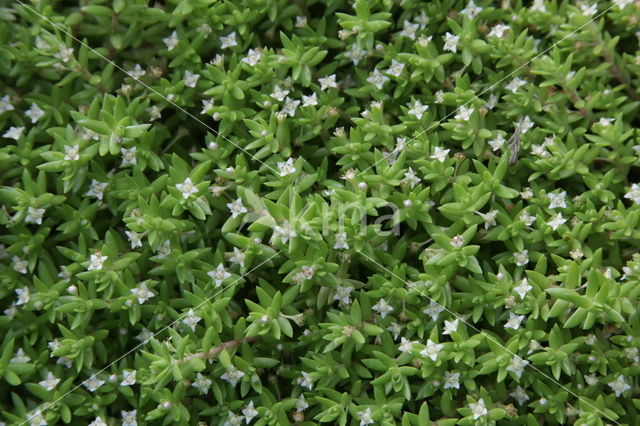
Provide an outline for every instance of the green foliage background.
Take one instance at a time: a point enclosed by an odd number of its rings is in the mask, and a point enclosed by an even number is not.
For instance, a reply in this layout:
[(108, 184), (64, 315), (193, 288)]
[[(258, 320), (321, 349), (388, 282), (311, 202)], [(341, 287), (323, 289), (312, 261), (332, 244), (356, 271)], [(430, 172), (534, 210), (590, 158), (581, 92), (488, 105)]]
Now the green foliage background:
[(0, 312), (0, 421), (9, 424), (225, 424), (455, 425), (638, 424), (640, 322), (638, 317), (640, 212), (638, 107), (640, 2), (506, 1), (399, 1), (177, 0), (150, 2), (140, 0), (22, 1), (0, 1)]

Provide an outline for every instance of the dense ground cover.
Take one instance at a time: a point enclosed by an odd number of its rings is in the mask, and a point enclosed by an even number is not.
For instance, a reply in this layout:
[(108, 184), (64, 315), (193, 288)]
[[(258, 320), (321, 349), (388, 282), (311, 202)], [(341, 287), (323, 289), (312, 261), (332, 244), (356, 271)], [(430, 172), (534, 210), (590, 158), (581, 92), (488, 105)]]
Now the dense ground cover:
[(0, 382), (1, 424), (71, 425), (238, 424), (460, 425), (639, 424), (640, 323), (638, 313), (640, 189), (639, 158), (640, 1), (404, 1), (172, 0), (0, 1)]

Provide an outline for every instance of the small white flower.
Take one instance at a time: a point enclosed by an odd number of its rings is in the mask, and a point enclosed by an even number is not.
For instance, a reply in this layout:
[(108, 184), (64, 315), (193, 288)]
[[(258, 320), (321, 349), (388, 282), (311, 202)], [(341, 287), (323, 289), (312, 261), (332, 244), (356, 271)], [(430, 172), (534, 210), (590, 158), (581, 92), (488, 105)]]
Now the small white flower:
[(554, 231), (558, 229), (560, 226), (567, 222), (567, 221), (568, 220), (563, 218), (561, 213), (558, 213), (553, 219), (546, 223), (554, 230)]
[(257, 410), (254, 408), (254, 404), (252, 400), (247, 405), (242, 411), (243, 416), (244, 414), (245, 421), (247, 424), (251, 422), (253, 418), (255, 418), (259, 414)]
[(97, 200), (102, 200), (104, 191), (108, 184), (107, 182), (100, 182), (94, 179), (92, 179), (89, 189), (89, 191), (87, 191), (85, 195), (99, 199)]
[(27, 272), (28, 262), (25, 260), (17, 256), (13, 256), (12, 259), (13, 269), (18, 272), (24, 274), (28, 273)]
[(483, 399), (481, 398), (475, 403), (471, 403), (470, 402), (469, 407), (472, 411), (473, 419), (476, 420), (488, 414), (488, 410), (487, 410)]
[(471, 115), (474, 111), (474, 109), (472, 108), (468, 108), (463, 105), (459, 107), (458, 112), (454, 117), (455, 120), (467, 121), (470, 119)]
[(402, 327), (398, 324), (396, 322), (392, 322), (387, 329), (394, 337), (394, 340), (397, 340), (402, 330)]
[(131, 249), (135, 249), (137, 247), (142, 247), (142, 235), (134, 231), (124, 231), (127, 236), (131, 244)]
[(484, 222), (485, 229), (489, 229), (491, 226), (495, 226), (496, 224), (496, 217), (499, 212), (498, 210), (492, 210), (486, 213), (482, 213), (477, 211), (475, 212), (482, 217), (485, 223)]
[(405, 64), (394, 59), (392, 59), (392, 63), (391, 64), (387, 70), (386, 73), (391, 75), (395, 77), (400, 77), (401, 74), (405, 66)]
[(425, 112), (429, 109), (429, 105), (424, 105), (419, 101), (421, 100), (416, 100), (413, 105), (408, 111), (409, 114), (413, 115), (419, 120), (421, 120)]
[(155, 294), (149, 290), (146, 283), (143, 283), (138, 287), (130, 290), (133, 295), (138, 299), (139, 304), (142, 304), (151, 298), (155, 296)]
[(492, 151), (495, 151), (501, 149), (504, 145), (506, 141), (503, 135), (499, 134), (497, 137), (489, 141), (488, 142), (491, 147), (492, 147)]
[(519, 88), (527, 84), (527, 81), (522, 79), (518, 77), (515, 77), (509, 84), (505, 86), (506, 89), (511, 91), (515, 94)]
[(207, 272), (207, 275), (213, 279), (216, 287), (219, 287), (225, 279), (231, 277), (231, 274), (227, 272), (222, 263), (219, 263), (215, 270)]
[(440, 351), (444, 348), (444, 344), (437, 344), (430, 339), (428, 339), (426, 345), (425, 349), (423, 349), (420, 353), (421, 355), (429, 357), (432, 361), (436, 361), (438, 355)]
[(289, 158), (286, 162), (277, 162), (277, 165), (279, 169), (280, 176), (283, 177), (287, 175), (292, 174), (296, 172), (296, 168), (294, 166), (294, 162), (293, 158)]
[(409, 340), (403, 337), (401, 337), (401, 342), (399, 346), (399, 351), (403, 353), (411, 351), (417, 342), (413, 341), (409, 341)]
[(435, 147), (434, 150), (434, 154), (433, 154), (429, 157), (438, 161), (442, 163), (446, 160), (447, 156), (450, 151), (449, 149), (444, 149), (440, 147)]
[(170, 255), (172, 251), (171, 250), (170, 241), (166, 240), (163, 244), (158, 247), (157, 252), (157, 257), (161, 259), (166, 257)]
[(352, 60), (353, 64), (357, 66), (361, 60), (365, 58), (368, 54), (368, 51), (361, 49), (355, 42), (350, 48), (345, 51), (344, 56)]
[(430, 316), (433, 321), (437, 321), (439, 314), (443, 312), (444, 311), (444, 307), (433, 300), (431, 300), (429, 306), (422, 311), (424, 313)]
[(227, 419), (223, 424), (223, 426), (239, 426), (241, 425), (244, 418), (242, 415), (237, 415), (233, 412), (229, 412)]
[(25, 115), (30, 118), (31, 122), (32, 123), (36, 123), (46, 113), (35, 103), (32, 103), (30, 107), (26, 112), (25, 110)]
[(279, 85), (275, 85), (273, 92), (270, 96), (275, 99), (281, 102), (282, 101), (286, 98), (290, 91), (287, 89), (280, 88), (280, 86)]
[(140, 78), (146, 74), (146, 71), (142, 68), (140, 64), (136, 64), (133, 70), (127, 71), (127, 74), (131, 77), (136, 80)]
[(26, 363), (30, 362), (31, 358), (25, 354), (24, 350), (20, 347), (16, 352), (16, 354), (12, 357), (10, 361), (13, 363)]
[(163, 42), (164, 42), (166, 46), (168, 51), (171, 51), (178, 45), (179, 41), (176, 31), (173, 31), (171, 35), (167, 38), (163, 38)]
[(321, 86), (321, 90), (326, 90), (329, 88), (337, 88), (336, 77), (335, 73), (330, 75), (326, 77), (320, 78), (318, 80)]
[(130, 386), (135, 384), (136, 380), (136, 370), (123, 370), (122, 375), (123, 379), (120, 384), (122, 386)]
[(590, 17), (596, 14), (598, 10), (597, 11), (598, 6), (597, 1), (595, 4), (589, 5), (582, 3), (579, 6), (581, 11), (584, 16)]
[(89, 426), (108, 426), (101, 417), (96, 417), (92, 422), (87, 425)]
[(209, 388), (210, 388), (212, 384), (212, 380), (204, 376), (200, 373), (198, 371), (196, 378), (196, 380), (190, 385), (193, 387), (197, 389), (200, 393), (201, 394), (208, 394)]
[(349, 249), (349, 246), (347, 242), (347, 236), (346, 232), (342, 232), (340, 233), (336, 233), (335, 238), (336, 241), (333, 247), (333, 249)]
[(512, 312), (509, 312), (509, 319), (505, 325), (504, 327), (506, 328), (510, 328), (516, 330), (520, 328), (522, 321), (525, 319), (525, 315), (516, 315)]
[(296, 412), (302, 412), (309, 407), (309, 406), (303, 394), (302, 393), (298, 399), (297, 398), (296, 405)]
[(9, 95), (6, 95), (1, 98), (0, 99), (0, 114), (10, 111), (14, 110), (14, 108), (12, 104), (11, 103)]
[(64, 63), (71, 61), (73, 58), (74, 51), (72, 47), (66, 47), (65, 45), (61, 44), (58, 47), (58, 52), (54, 54), (54, 57), (61, 60)]
[(31, 295), (30, 291), (28, 287), (24, 287), (21, 289), (16, 289), (14, 290), (17, 296), (18, 296), (18, 300), (16, 301), (16, 305), (23, 305), (29, 302)]
[(306, 16), (301, 15), (297, 15), (296, 18), (295, 27), (298, 28), (303, 28), (306, 26), (307, 26), (308, 21)]
[(514, 291), (519, 295), (521, 299), (524, 299), (525, 297), (528, 293), (533, 287), (528, 283), (527, 277), (523, 278), (519, 285), (514, 288)]
[(621, 9), (623, 9), (628, 5), (633, 3), (635, 1), (633, 0), (613, 0), (613, 3)]
[(516, 375), (519, 380), (524, 372), (524, 368), (529, 364), (529, 361), (523, 359), (516, 355), (512, 358), (512, 360), (510, 364), (506, 369), (508, 371), (512, 372)]
[(194, 73), (189, 72), (191, 71), (185, 70), (183, 81), (187, 87), (195, 88), (198, 81), (200, 77), (200, 74)]
[(534, 124), (531, 120), (529, 116), (525, 116), (520, 125), (521, 133), (524, 134), (530, 130), (533, 126)]
[(372, 75), (371, 76), (367, 78), (367, 83), (368, 82), (374, 85), (378, 90), (382, 90), (384, 86), (389, 80), (389, 78), (387, 77), (378, 70), (380, 69), (375, 69)]
[(314, 379), (313, 378), (310, 374), (305, 372), (301, 372), (302, 377), (297, 378), (296, 383), (297, 381), (297, 384), (303, 387), (307, 387), (310, 391), (313, 387), (313, 383)]
[(230, 211), (233, 219), (244, 213), (248, 212), (247, 208), (244, 206), (241, 198), (237, 198), (234, 202), (225, 204)]
[(140, 333), (136, 336), (136, 339), (140, 341), (145, 343), (149, 341), (150, 339), (154, 337), (154, 333), (151, 332), (151, 331), (144, 327), (142, 327), (142, 329)]
[(566, 191), (563, 191), (557, 194), (550, 193), (549, 192), (548, 197), (550, 201), (549, 205), (549, 209), (561, 208), (565, 208), (567, 207), (565, 199), (566, 197)]
[(70, 146), (68, 145), (64, 145), (65, 153), (64, 160), (71, 161), (75, 161), (79, 160), (80, 156), (78, 143)]
[(458, 327), (459, 321), (457, 318), (453, 321), (444, 320), (444, 326), (445, 324), (444, 330), (442, 334), (446, 335), (450, 335), (451, 333), (456, 332)]
[(525, 249), (524, 251), (512, 253), (515, 260), (516, 265), (519, 266), (525, 266), (529, 261), (528, 252), (529, 251)]
[(29, 418), (30, 426), (47, 426), (47, 422), (42, 414), (41, 410), (39, 409), (38, 409), (28, 416)]
[(416, 34), (419, 28), (419, 24), (417, 23), (411, 23), (410, 21), (406, 20), (405, 19), (403, 29), (399, 34), (401, 36), (409, 38), (413, 40), (415, 40), (416, 36)]
[(636, 183), (633, 183), (629, 191), (623, 197), (631, 200), (636, 204), (640, 204), (640, 185)]
[(523, 222), (526, 226), (531, 226), (536, 219), (536, 217), (532, 215), (529, 215), (525, 208), (523, 209), (520, 214), (519, 216), (519, 220)]
[(490, 38), (492, 37), (503, 38), (505, 32), (509, 30), (511, 28), (507, 25), (503, 24), (498, 24), (494, 26), (493, 26), (492, 30), (489, 33), (487, 37)]
[(387, 314), (388, 314), (394, 310), (392, 306), (387, 303), (382, 297), (371, 309), (377, 312), (381, 315), (382, 318), (385, 318)]
[(612, 388), (612, 389), (615, 393), (618, 398), (626, 391), (631, 389), (631, 386), (625, 382), (624, 377), (623, 375), (619, 375), (617, 379), (615, 381), (608, 383), (608, 386)]
[(224, 49), (232, 47), (237, 46), (236, 36), (236, 32), (234, 31), (229, 34), (225, 36), (220, 36), (219, 38), (221, 45), (221, 49)]
[(122, 426), (137, 426), (137, 410), (134, 410), (130, 411), (121, 411), (122, 422)]
[(483, 10), (482, 7), (476, 6), (473, 0), (471, 0), (468, 4), (465, 9), (461, 10), (460, 14), (466, 15), (469, 19), (473, 19)]
[(197, 324), (202, 318), (198, 316), (194, 313), (193, 309), (190, 309), (187, 314), (182, 321), (182, 323), (186, 324), (187, 326), (191, 328), (192, 331), (195, 331), (195, 328)]
[(22, 136), (23, 131), (24, 133), (25, 127), (17, 127), (11, 126), (8, 131), (3, 134), (3, 137), (13, 139), (17, 141), (18, 140), (22, 137)]
[(42, 224), (42, 220), (44, 216), (45, 210), (40, 208), (28, 207), (27, 212), (28, 210), (28, 213), (24, 220), (26, 224), (27, 223), (34, 223), (39, 225)]
[(41, 386), (50, 391), (54, 389), (61, 380), (61, 379), (55, 377), (55, 376), (52, 372), (48, 372), (47, 375), (46, 379), (39, 382), (37, 383)]
[(89, 265), (87, 269), (89, 271), (98, 270), (102, 270), (103, 268), (103, 263), (109, 258), (106, 256), (102, 256), (102, 254), (100, 251), (96, 251), (95, 253), (90, 255), (90, 260)]
[(233, 255), (229, 258), (230, 262), (239, 264), (241, 268), (244, 268), (244, 262), (246, 255), (244, 252), (236, 247), (234, 247), (233, 251)]
[(95, 376), (91, 376), (91, 377), (83, 382), (83, 384), (90, 392), (94, 392), (98, 389), (103, 385), (105, 384), (105, 381), (99, 379)]
[(409, 167), (408, 171), (404, 173), (404, 181), (405, 181), (410, 184), (411, 188), (413, 188), (422, 181), (421, 180), (420, 178), (416, 176), (415, 172), (413, 171), (411, 167)]
[(458, 52), (457, 51), (457, 45), (459, 41), (460, 37), (447, 32), (444, 37), (445, 41), (444, 48), (445, 51), (450, 51), (454, 53)]
[(293, 227), (285, 220), (282, 225), (275, 225), (273, 229), (273, 234), (272, 239), (277, 241), (278, 237), (284, 245), (291, 239), (297, 236), (297, 233)]
[(612, 122), (615, 121), (615, 118), (606, 118), (602, 117), (604, 118), (600, 118), (598, 123), (602, 126), (606, 126), (604, 127), (611, 125)]
[(121, 167), (125, 167), (131, 165), (136, 165), (137, 163), (136, 152), (137, 148), (135, 146), (129, 149), (125, 148), (121, 148), (120, 150), (122, 157)]
[(202, 106), (201, 114), (208, 114), (208, 111), (214, 107), (214, 100), (212, 99), (203, 99), (202, 102), (203, 108)]
[(317, 106), (318, 104), (317, 96), (315, 92), (308, 96), (303, 95), (303, 107), (313, 106)]
[(509, 394), (511, 397), (517, 400), (519, 405), (523, 404), (530, 399), (530, 398), (525, 391), (521, 386), (518, 386), (515, 391)]
[(198, 190), (193, 183), (190, 178), (186, 178), (183, 183), (179, 184), (176, 184), (175, 187), (181, 192), (184, 199), (188, 199), (191, 195), (199, 193), (198, 192)]
[(350, 295), (354, 288), (349, 286), (345, 287), (337, 286), (336, 289), (336, 293), (333, 298), (333, 300), (337, 300), (342, 304), (347, 305), (351, 303)]
[(288, 97), (286, 98), (285, 99), (285, 103), (282, 108), (280, 112), (280, 113), (284, 115), (288, 115), (290, 117), (294, 117), (296, 112), (296, 110), (299, 105), (301, 101), (299, 100), (295, 100)]
[(364, 426), (375, 423), (373, 419), (372, 420), (372, 415), (371, 408), (367, 408), (366, 410), (358, 412), (357, 413), (360, 419), (360, 426)]
[(459, 379), (461, 374), (457, 372), (452, 373), (448, 371), (445, 371), (445, 376), (443, 389), (449, 389), (453, 388), (458, 389), (460, 388)]
[(242, 61), (252, 67), (256, 65), (260, 60), (262, 56), (262, 54), (260, 50), (249, 49), (249, 50), (246, 57), (242, 59)]

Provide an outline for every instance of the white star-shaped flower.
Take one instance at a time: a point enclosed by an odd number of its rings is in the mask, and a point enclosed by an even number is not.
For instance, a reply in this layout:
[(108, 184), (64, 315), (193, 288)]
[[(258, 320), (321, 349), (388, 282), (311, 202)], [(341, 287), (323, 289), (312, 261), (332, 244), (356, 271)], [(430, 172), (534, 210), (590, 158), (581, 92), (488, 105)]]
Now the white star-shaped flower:
[(236, 36), (236, 32), (234, 31), (229, 34), (225, 36), (220, 36), (219, 38), (221, 45), (221, 49), (224, 49), (232, 47), (237, 46)]
[(562, 225), (567, 222), (567, 219), (564, 219), (561, 213), (559, 213), (548, 222), (547, 223), (554, 231), (556, 230)]
[(633, 183), (629, 191), (623, 197), (631, 200), (636, 204), (640, 204), (640, 185), (636, 183)]
[(121, 426), (138, 426), (137, 419), (137, 410), (127, 411), (122, 410), (121, 412), (122, 422)]
[(422, 181), (421, 180), (415, 173), (411, 167), (409, 167), (408, 171), (404, 173), (404, 180), (408, 183), (410, 184), (411, 188), (413, 188), (418, 184)]
[(105, 381), (99, 379), (95, 376), (91, 376), (91, 377), (83, 382), (83, 384), (90, 392), (94, 392), (98, 389), (103, 385), (105, 384)]
[(193, 309), (190, 309), (185, 317), (183, 318), (182, 323), (186, 324), (187, 326), (191, 328), (192, 331), (195, 331), (195, 328), (197, 324), (202, 318), (198, 316), (194, 313)]
[(516, 93), (519, 88), (527, 84), (527, 81), (522, 79), (518, 77), (515, 77), (509, 84), (505, 86), (506, 89), (512, 91), (512, 93)]
[(45, 210), (45, 209), (40, 208), (28, 207), (27, 212), (28, 212), (24, 219), (25, 223), (34, 223), (39, 225), (42, 224), (42, 220), (44, 216)]
[(335, 235), (335, 239), (336, 241), (333, 247), (333, 249), (349, 249), (349, 245), (347, 242), (347, 236), (346, 232), (342, 232), (340, 233), (336, 233)]
[(303, 95), (303, 107), (313, 106), (317, 106), (318, 105), (318, 101), (316, 93), (315, 92), (308, 96)]
[(41, 386), (50, 391), (54, 389), (61, 380), (61, 379), (57, 378), (52, 372), (48, 372), (47, 375), (46, 379), (39, 382), (37, 383)]
[(200, 77), (200, 74), (194, 73), (189, 72), (191, 71), (185, 70), (183, 81), (187, 87), (195, 88)]
[(137, 247), (142, 247), (142, 235), (134, 231), (124, 231), (127, 236), (131, 244), (131, 249), (135, 249)]
[(513, 253), (513, 255), (515, 262), (517, 266), (525, 266), (529, 261), (528, 252), (529, 251), (525, 249), (524, 251), (518, 252)]
[(416, 36), (416, 34), (419, 28), (419, 24), (417, 23), (411, 23), (410, 21), (406, 20), (405, 20), (403, 24), (403, 30), (398, 34), (401, 36), (409, 38), (413, 40), (415, 40)]
[(32, 123), (36, 123), (41, 118), (45, 115), (45, 113), (36, 103), (32, 103), (29, 109), (25, 111), (25, 115), (30, 118), (31, 122)]
[(103, 268), (103, 263), (109, 258), (106, 256), (102, 256), (102, 254), (100, 251), (96, 251), (95, 253), (90, 255), (90, 261), (87, 270), (89, 271), (98, 270), (102, 270)]
[(284, 162), (277, 162), (277, 164), (279, 171), (280, 176), (283, 177), (287, 175), (292, 174), (296, 172), (296, 168), (294, 166), (294, 162), (293, 158), (289, 158)]
[(434, 322), (438, 319), (440, 313), (444, 311), (444, 308), (438, 303), (437, 303), (433, 300), (431, 300), (429, 306), (423, 310), (423, 313), (429, 315)]
[(121, 167), (125, 167), (131, 165), (135, 165), (137, 164), (137, 160), (136, 155), (137, 148), (135, 146), (128, 149), (126, 148), (121, 148), (120, 150), (122, 157)]
[(374, 424), (375, 423), (373, 419), (372, 418), (372, 413), (371, 408), (368, 408), (363, 411), (357, 412), (358, 417), (359, 415), (360, 421), (360, 426), (366, 426), (370, 424)]
[(251, 422), (253, 418), (255, 418), (259, 414), (257, 410), (254, 407), (254, 403), (255, 402), (251, 401), (247, 405), (242, 411), (243, 416), (244, 414), (245, 421), (247, 424)]
[(495, 151), (501, 149), (504, 145), (506, 141), (503, 135), (499, 134), (497, 137), (487, 142), (492, 147), (492, 151)]
[(514, 291), (519, 295), (521, 299), (524, 299), (525, 297), (528, 293), (533, 287), (528, 283), (528, 279), (526, 277), (522, 279), (522, 280), (518, 286), (514, 287)]
[(518, 330), (520, 327), (525, 318), (525, 315), (517, 315), (512, 312), (509, 312), (509, 319), (505, 325), (504, 327), (506, 328), (510, 328), (516, 330)]
[(241, 198), (237, 198), (236, 200), (231, 203), (227, 203), (226, 206), (230, 211), (233, 219), (244, 213), (248, 212), (247, 208), (244, 206)]
[(444, 348), (444, 344), (438, 344), (434, 342), (430, 339), (428, 339), (426, 345), (426, 347), (421, 351), (420, 352), (421, 355), (429, 357), (432, 361), (436, 361), (437, 358), (440, 351)]
[(615, 393), (616, 397), (620, 397), (624, 392), (631, 389), (631, 386), (625, 382), (624, 377), (623, 375), (619, 375), (617, 379), (615, 381), (608, 383), (608, 386), (612, 388), (612, 389)]
[(371, 308), (371, 309), (377, 312), (381, 315), (382, 318), (385, 318), (387, 314), (388, 314), (394, 310), (394, 308), (390, 305), (382, 298)]
[(446, 51), (450, 51), (454, 53), (458, 52), (457, 51), (457, 45), (459, 41), (460, 37), (456, 35), (454, 35), (448, 32), (445, 33), (444, 40), (445, 40), (444, 49)]
[(0, 114), (10, 111), (14, 110), (14, 108), (11, 102), (9, 95), (6, 95), (1, 98), (0, 99)]
[(299, 100), (295, 100), (288, 97), (286, 99), (285, 97), (285, 102), (280, 112), (282, 114), (287, 115), (290, 117), (294, 117), (296, 112), (296, 110), (299, 105), (301, 101)]
[(242, 61), (252, 67), (256, 65), (260, 60), (262, 56), (262, 54), (260, 50), (249, 49), (249, 50), (246, 57), (242, 59)]
[(380, 69), (375, 69), (373, 73), (370, 77), (367, 78), (367, 82), (368, 82), (374, 85), (378, 90), (382, 90), (384, 86), (389, 80), (389, 78), (387, 77), (378, 70)]
[(108, 426), (106, 422), (100, 417), (96, 417), (92, 422), (87, 425), (89, 426)]
[(465, 9), (461, 10), (461, 12), (460, 13), (466, 16), (470, 19), (473, 19), (483, 10), (482, 7), (476, 6), (473, 0), (471, 0), (468, 4)]
[(529, 363), (529, 361), (523, 359), (516, 355), (512, 358), (512, 360), (510, 364), (506, 369), (508, 371), (512, 372), (516, 375), (518, 379), (520, 379), (523, 373), (525, 368)]
[(340, 286), (336, 286), (336, 292), (333, 298), (333, 300), (337, 300), (342, 304), (347, 305), (351, 303), (350, 295), (354, 288), (350, 286), (344, 287)]
[(146, 71), (142, 68), (140, 64), (136, 64), (133, 70), (127, 71), (127, 74), (134, 79), (138, 79), (145, 75)]
[(405, 64), (394, 59), (392, 59), (392, 63), (391, 64), (387, 70), (386, 73), (391, 75), (395, 77), (400, 77), (401, 74), (405, 66)]
[(429, 105), (424, 105), (419, 101), (421, 100), (416, 100), (412, 106), (408, 105), (412, 107), (408, 111), (408, 113), (415, 116), (418, 120), (421, 120), (425, 112), (429, 109)]
[(120, 384), (122, 386), (130, 386), (135, 384), (136, 380), (136, 370), (123, 370), (122, 375), (123, 379)]
[(482, 398), (481, 398), (475, 403), (471, 403), (470, 402), (469, 407), (472, 411), (473, 419), (476, 420), (488, 414), (488, 411)]
[(596, 3), (589, 5), (582, 3), (579, 6), (581, 11), (584, 16), (590, 17), (596, 14), (598, 10), (598, 6), (597, 1)]
[(16, 354), (12, 357), (10, 361), (13, 363), (28, 363), (32, 360), (31, 359), (28, 355), (26, 355), (23, 349), (24, 348), (19, 348), (16, 352)]
[(305, 372), (301, 372), (302, 377), (297, 378), (296, 383), (301, 386), (308, 388), (310, 391), (313, 387), (313, 383), (314, 379), (313, 378), (309, 373)]
[(196, 380), (190, 385), (195, 388), (199, 391), (200, 394), (208, 394), (209, 388), (210, 388), (212, 384), (212, 380), (204, 376), (200, 373), (198, 371), (196, 378)]
[(444, 149), (440, 147), (435, 147), (434, 150), (434, 154), (433, 154), (429, 157), (438, 161), (442, 163), (446, 160), (447, 156), (450, 151), (449, 149)]
[(303, 394), (301, 394), (299, 398), (297, 400), (295, 405), (296, 407), (296, 412), (302, 412), (309, 407), (309, 406)]
[(227, 272), (222, 263), (219, 263), (215, 270), (207, 272), (207, 275), (213, 279), (216, 287), (219, 287), (225, 279), (231, 277), (231, 274)]
[(23, 133), (25, 129), (26, 128), (22, 126), (18, 127), (11, 126), (3, 135), (3, 137), (13, 139), (17, 141), (21, 138)]
[(509, 30), (511, 28), (507, 25), (503, 24), (498, 24), (494, 26), (493, 26), (492, 30), (489, 33), (487, 37), (490, 38), (492, 37), (503, 38), (505, 32)]
[(321, 86), (321, 90), (326, 90), (329, 88), (337, 88), (336, 76), (335, 74), (331, 74), (331, 75), (321, 78), (318, 79), (319, 82)]
[(13, 256), (12, 259), (13, 269), (18, 272), (24, 274), (28, 273), (27, 272), (28, 262), (25, 260), (17, 256)]
[(491, 226), (495, 226), (496, 224), (496, 217), (499, 212), (498, 210), (491, 210), (490, 212), (484, 213), (476, 211), (476, 213), (482, 217), (485, 223), (484, 224), (485, 229), (489, 229)]
[(454, 332), (456, 332), (459, 324), (459, 319), (456, 318), (454, 321), (450, 321), (446, 320), (444, 322), (445, 327), (444, 328), (443, 335), (449, 335)]
[(234, 247), (233, 251), (233, 255), (229, 258), (230, 262), (239, 264), (241, 268), (244, 268), (244, 263), (246, 255), (244, 252), (236, 247)]
[(273, 229), (273, 234), (272, 239), (277, 241), (278, 237), (284, 245), (291, 239), (297, 236), (297, 233), (293, 227), (285, 220), (282, 225), (275, 225)]
[(530, 399), (530, 398), (525, 391), (521, 386), (518, 386), (515, 390), (515, 391), (510, 393), (509, 395), (513, 398), (517, 400), (519, 405), (523, 404)]
[(290, 91), (289, 90), (285, 88), (281, 88), (279, 85), (275, 85), (273, 91), (270, 96), (275, 99), (281, 102), (286, 98)]
[(89, 189), (89, 191), (87, 191), (85, 195), (99, 199), (97, 200), (102, 200), (104, 191), (108, 185), (108, 183), (106, 182), (100, 182), (94, 179), (92, 179)]
[(171, 35), (167, 38), (163, 38), (163, 42), (164, 42), (166, 46), (168, 51), (171, 51), (178, 45), (179, 41), (176, 31), (173, 31)]
[(461, 374), (457, 372), (453, 372), (445, 371), (445, 376), (443, 389), (449, 389), (453, 388), (458, 389), (460, 388), (459, 379)]
[(556, 194), (550, 193), (549, 192), (548, 197), (550, 202), (549, 205), (549, 209), (561, 208), (565, 208), (567, 207), (565, 199), (566, 197), (566, 190)]
[(198, 193), (198, 189), (195, 186), (190, 178), (186, 178), (183, 183), (180, 184), (176, 184), (175, 187), (182, 193), (183, 199), (187, 199), (188, 198), (192, 195)]
[(142, 304), (151, 298), (155, 296), (154, 293), (149, 290), (146, 283), (143, 283), (138, 287), (130, 290), (133, 295), (138, 299), (139, 304)]

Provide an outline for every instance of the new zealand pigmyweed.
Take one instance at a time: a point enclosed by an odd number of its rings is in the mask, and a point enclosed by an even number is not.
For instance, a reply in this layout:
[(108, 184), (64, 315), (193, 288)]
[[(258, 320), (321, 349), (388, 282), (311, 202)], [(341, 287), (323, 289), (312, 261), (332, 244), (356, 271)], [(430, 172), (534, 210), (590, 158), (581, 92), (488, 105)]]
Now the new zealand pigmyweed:
[(452, 1), (330, 0), (321, 2), (184, 0), (150, 4), (141, 0), (61, 2), (17, 0), (0, 8), (0, 160), (1, 164), (0, 305), (0, 423), (5, 424), (113, 424), (275, 425), (327, 423), (345, 425), (637, 424), (639, 345), (638, 297), (640, 218), (638, 106), (640, 1)]

